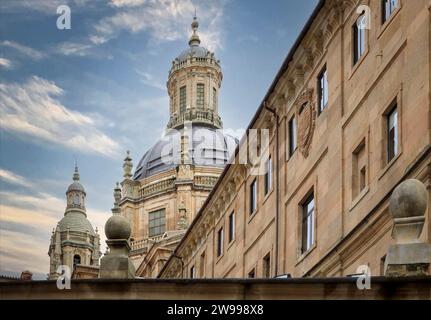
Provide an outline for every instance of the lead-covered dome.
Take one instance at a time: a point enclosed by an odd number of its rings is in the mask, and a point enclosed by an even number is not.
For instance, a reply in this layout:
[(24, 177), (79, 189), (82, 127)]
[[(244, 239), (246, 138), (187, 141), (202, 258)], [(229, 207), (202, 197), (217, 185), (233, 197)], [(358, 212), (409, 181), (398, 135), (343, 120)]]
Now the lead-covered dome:
[(80, 211), (70, 211), (59, 221), (58, 226), (61, 232), (69, 230), (71, 232), (89, 233), (94, 236), (95, 232), (89, 220), (87, 219), (85, 214)]
[(191, 164), (197, 166), (218, 167), (223, 168), (228, 162), (233, 154), (238, 143), (237, 139), (231, 135), (226, 133), (222, 130), (209, 127), (199, 126), (193, 126), (192, 128), (179, 130), (171, 130), (146, 152), (138, 164), (133, 177), (134, 180), (139, 180), (161, 172), (164, 172), (176, 167), (180, 163), (181, 157), (181, 135), (187, 135), (189, 143), (189, 157)]

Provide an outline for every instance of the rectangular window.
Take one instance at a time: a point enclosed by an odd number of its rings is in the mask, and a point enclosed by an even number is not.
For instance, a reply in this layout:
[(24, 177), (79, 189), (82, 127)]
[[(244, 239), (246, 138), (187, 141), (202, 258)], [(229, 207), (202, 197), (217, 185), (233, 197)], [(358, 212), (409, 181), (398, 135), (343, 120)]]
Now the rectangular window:
[(398, 153), (398, 115), (397, 106), (396, 103), (394, 107), (391, 111), (387, 116), (387, 142), (388, 140), (387, 148), (388, 162), (395, 158), (395, 157)]
[(166, 222), (165, 219), (165, 209), (155, 211), (149, 213), (149, 237), (154, 237), (163, 234), (165, 231)]
[(186, 86), (184, 86), (180, 88), (180, 107), (180, 113), (183, 114), (186, 112)]
[(217, 257), (220, 257), (223, 253), (224, 247), (223, 249), (224, 236), (224, 232), (223, 228), (220, 228), (217, 235)]
[(199, 273), (200, 271), (200, 278), (205, 278), (206, 262), (206, 256), (205, 252), (203, 252), (200, 257), (200, 265), (199, 269), (200, 267)]
[(267, 161), (266, 162), (265, 167), (266, 173), (265, 171), (264, 180), (265, 194), (266, 196), (271, 189), (272, 189), (272, 162), (271, 155)]
[(270, 278), (271, 276), (271, 266), (270, 253), (268, 253), (263, 259), (263, 277), (266, 278)]
[(314, 214), (315, 210), (314, 199), (314, 194), (311, 194), (303, 204), (302, 207), (302, 246), (301, 250), (303, 254), (304, 253), (311, 249), (314, 243), (314, 223), (315, 219)]
[(250, 186), (250, 215), (252, 215), (257, 209), (257, 180), (255, 179)]
[(248, 274), (248, 278), (255, 278), (255, 269), (253, 268)]
[(398, 7), (398, 0), (382, 0), (382, 23), (384, 23), (390, 18), (393, 13)]
[(292, 157), (294, 153), (297, 148), (297, 136), (296, 121), (295, 117), (292, 117), (288, 124), (289, 144), (289, 157)]
[(235, 212), (232, 212), (229, 216), (229, 243), (233, 241), (235, 237)]
[(204, 84), (199, 84), (201, 83), (197, 84), (196, 104), (196, 107), (199, 109), (203, 109), (204, 107)]
[(355, 65), (365, 53), (366, 49), (366, 15), (362, 14), (357, 20), (354, 26), (353, 27), (353, 64)]
[(195, 270), (195, 266), (192, 266), (190, 269), (190, 278), (193, 279), (196, 277)]
[(328, 103), (328, 94), (329, 96), (328, 83), (327, 70), (326, 65), (320, 74), (319, 73), (318, 80), (318, 97), (319, 101), (318, 102), (318, 112), (319, 114), (324, 110)]
[(365, 140), (363, 140), (353, 153), (352, 184), (352, 198), (354, 199), (365, 189), (366, 185), (367, 163), (367, 158)]
[(213, 88), (213, 109), (216, 110), (217, 108), (217, 92), (216, 88)]

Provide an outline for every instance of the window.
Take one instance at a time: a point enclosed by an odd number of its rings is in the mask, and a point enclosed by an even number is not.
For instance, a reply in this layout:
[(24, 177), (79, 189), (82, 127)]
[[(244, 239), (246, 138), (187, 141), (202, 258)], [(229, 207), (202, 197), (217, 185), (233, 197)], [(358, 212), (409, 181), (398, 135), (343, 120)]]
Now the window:
[(233, 211), (229, 216), (229, 243), (233, 241), (235, 237), (235, 214)]
[(204, 84), (199, 84), (201, 83), (197, 84), (196, 104), (196, 107), (199, 109), (203, 109), (204, 107)]
[(255, 278), (255, 269), (253, 268), (248, 274), (248, 278)]
[(311, 194), (303, 204), (302, 207), (302, 245), (301, 249), (302, 253), (304, 253), (311, 249), (314, 243), (314, 214), (315, 210), (314, 199), (314, 194)]
[(266, 162), (265, 167), (264, 183), (264, 187), (265, 195), (269, 194), (268, 193), (272, 188), (272, 162), (271, 155)]
[(384, 256), (380, 259), (380, 276), (384, 276), (385, 274), (385, 269), (386, 255)]
[(382, 0), (382, 23), (384, 23), (390, 18), (393, 13), (398, 7), (398, 0)]
[(217, 257), (220, 257), (223, 253), (223, 248), (224, 236), (224, 232), (223, 228), (220, 228), (217, 235)]
[(205, 277), (205, 273), (206, 267), (205, 268), (206, 260), (206, 256), (205, 252), (203, 252), (200, 257), (200, 268), (199, 273), (200, 271), (200, 277), (203, 278)]
[(353, 153), (352, 184), (352, 195), (354, 200), (366, 187), (367, 163), (367, 159), (365, 140), (363, 140)]
[(354, 26), (353, 27), (353, 64), (355, 65), (365, 53), (366, 47), (366, 15), (362, 14), (357, 20)]
[(155, 237), (155, 236), (163, 234), (165, 231), (165, 224), (166, 226), (165, 217), (165, 209), (162, 209), (157, 211), (151, 212), (149, 214), (149, 237)]
[(271, 266), (270, 253), (268, 253), (263, 259), (263, 277), (266, 278), (270, 278), (271, 276)]
[(216, 110), (217, 106), (217, 92), (216, 88), (213, 88), (213, 109)]
[(395, 103), (395, 105), (392, 110), (391, 110), (387, 116), (387, 150), (388, 162), (395, 158), (395, 157), (398, 153), (398, 115), (397, 106)]
[(180, 88), (180, 113), (183, 114), (186, 112), (186, 86), (184, 86)]
[(252, 215), (257, 209), (257, 184), (256, 179), (255, 179), (250, 186), (250, 215)]
[(196, 277), (195, 270), (195, 266), (192, 266), (190, 269), (190, 278), (192, 279)]
[(329, 96), (328, 83), (327, 70), (326, 65), (320, 74), (319, 73), (318, 80), (318, 97), (319, 101), (318, 102), (318, 113), (320, 114), (324, 110), (328, 103), (328, 94)]
[(289, 144), (289, 157), (291, 157), (294, 153), (297, 148), (297, 136), (296, 121), (295, 117), (292, 117), (288, 124)]
[(80, 255), (74, 255), (73, 260), (73, 269), (75, 270), (76, 265), (82, 264), (81, 263), (81, 259)]

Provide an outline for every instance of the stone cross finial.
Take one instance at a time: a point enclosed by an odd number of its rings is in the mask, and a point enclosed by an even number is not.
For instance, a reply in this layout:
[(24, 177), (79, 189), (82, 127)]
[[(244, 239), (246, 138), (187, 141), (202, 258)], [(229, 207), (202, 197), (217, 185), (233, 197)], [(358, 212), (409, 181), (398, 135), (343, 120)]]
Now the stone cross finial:
[(394, 223), (392, 231), (392, 238), (397, 242), (389, 247), (385, 263), (385, 276), (417, 276), (430, 274), (431, 254), (431, 244), (421, 242), (419, 238), (422, 232), (425, 221), (425, 214), (428, 202), (428, 192), (423, 183), (417, 180), (411, 179), (403, 182), (395, 189), (390, 199), (390, 203), (389, 207)]

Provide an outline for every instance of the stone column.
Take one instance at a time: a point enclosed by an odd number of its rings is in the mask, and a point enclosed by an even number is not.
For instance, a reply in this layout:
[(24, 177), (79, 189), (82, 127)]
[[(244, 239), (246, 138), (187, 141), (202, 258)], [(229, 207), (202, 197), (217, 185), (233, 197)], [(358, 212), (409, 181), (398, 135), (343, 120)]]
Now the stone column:
[(394, 223), (392, 231), (392, 237), (395, 241), (395, 244), (389, 247), (385, 263), (385, 275), (397, 277), (404, 276), (419, 276), (430, 275), (431, 253), (431, 244), (422, 242), (419, 240), (425, 221), (425, 213), (427, 208), (428, 198), (428, 194), (426, 188), (422, 182), (412, 179), (401, 183), (394, 191), (390, 200), (390, 210)]

